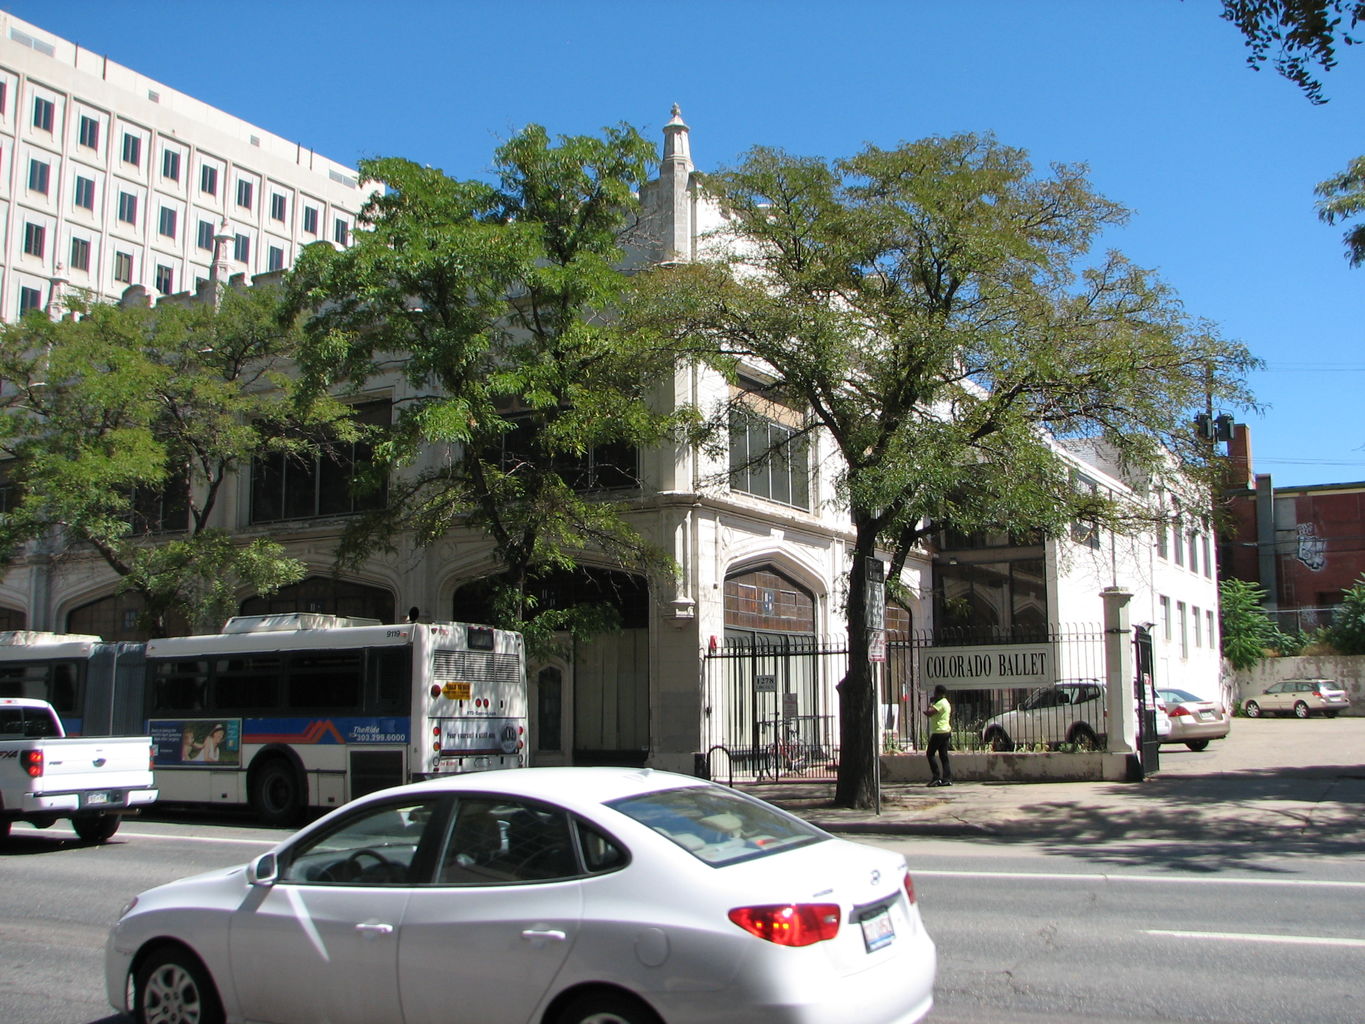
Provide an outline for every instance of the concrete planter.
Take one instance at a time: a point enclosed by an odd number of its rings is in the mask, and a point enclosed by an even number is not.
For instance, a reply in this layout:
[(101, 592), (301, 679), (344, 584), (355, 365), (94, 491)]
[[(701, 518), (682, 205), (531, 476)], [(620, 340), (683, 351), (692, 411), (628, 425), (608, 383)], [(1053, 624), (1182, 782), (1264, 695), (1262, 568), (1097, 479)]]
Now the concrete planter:
[[(951, 752), (951, 767), (955, 781), (982, 781), (1014, 783), (1084, 781), (1125, 781), (1128, 777), (1130, 755), (1122, 753), (1088, 752), (1084, 753), (1037, 752), (1005, 753), (973, 752)], [(881, 760), (882, 781), (888, 783), (927, 783), (931, 777), (926, 757), (922, 753), (882, 755)]]

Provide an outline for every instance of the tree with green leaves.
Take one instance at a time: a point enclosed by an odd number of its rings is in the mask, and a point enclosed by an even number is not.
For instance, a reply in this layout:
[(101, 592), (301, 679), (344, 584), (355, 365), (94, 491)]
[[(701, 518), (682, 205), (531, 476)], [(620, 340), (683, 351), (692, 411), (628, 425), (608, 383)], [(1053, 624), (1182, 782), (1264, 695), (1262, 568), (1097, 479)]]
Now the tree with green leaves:
[(602, 608), (540, 608), (535, 599), (537, 581), (577, 566), (582, 558), (646, 575), (671, 572), (670, 562), (630, 525), (621, 502), (606, 499), (638, 488), (637, 449), (671, 440), (688, 423), (688, 412), (654, 400), (658, 384), (672, 380), (676, 353), (620, 330), (611, 314), (628, 280), (622, 268), (623, 244), (638, 226), (637, 192), (657, 158), (654, 147), (629, 127), (606, 128), (600, 136), (551, 137), (532, 124), (495, 151), (495, 182), (452, 179), (440, 171), (394, 157), (361, 162), (361, 175), (384, 186), (363, 208), (351, 248), (309, 247), (291, 275), (299, 306), (310, 309), (304, 367), (316, 386), (372, 386), (389, 375), (407, 382), (392, 435), (380, 452), (394, 473), (386, 509), (358, 521), (346, 540), (347, 556), (359, 558), (403, 534), (427, 545), (462, 529), (490, 537), (495, 563), (485, 578), (497, 624), (522, 630), (535, 647), (562, 631), (585, 637), (604, 629)]
[(1264, 609), (1266, 591), (1256, 583), (1238, 579), (1226, 579), (1219, 583), (1219, 606), (1222, 654), (1235, 669), (1248, 669), (1263, 660), (1268, 649), (1276, 647), (1281, 633)]
[(1242, 33), (1251, 52), (1246, 62), (1258, 71), (1274, 51), (1271, 62), (1276, 71), (1299, 87), (1312, 104), (1327, 103), (1321, 82), (1314, 76), (1313, 65), (1328, 72), (1337, 65), (1337, 45), (1350, 46), (1362, 42), (1356, 30), (1365, 19), (1365, 3), (1360, 0), (1223, 0), (1222, 18), (1236, 26)]
[(1365, 574), (1344, 594), (1342, 603), (1334, 611), (1331, 624), (1327, 630), (1327, 637), (1340, 654), (1351, 655), (1365, 654)]
[(330, 438), (351, 436), (345, 406), (327, 399), (301, 403), (289, 368), (302, 335), (296, 326), (282, 326), (279, 288), (226, 289), (220, 303), (160, 304), (156, 308), (74, 303), (72, 315), (55, 322), (35, 312), (0, 328), (0, 443), (8, 497), (0, 522), (0, 547), (14, 560), (31, 541), (57, 560), (93, 550), (120, 579), (120, 588), (142, 598), (141, 629), (151, 636), (165, 635), (172, 620), (198, 629), (215, 628), (233, 611), (242, 589), (264, 595), (303, 577), (303, 566), (267, 537), (241, 543), (213, 523), (225, 487), (261, 453), (276, 452), (312, 459)]
[(1060, 166), (1036, 175), (1025, 153), (986, 136), (960, 135), (865, 150), (850, 159), (827, 161), (756, 148), (736, 169), (708, 177), (707, 188), (728, 213), (728, 233), (711, 240), (723, 258), (643, 273), (627, 320), (711, 347), (718, 366), (756, 376), (806, 414), (804, 429), (838, 458), (839, 492), (854, 528), (846, 601), (851, 667), (839, 686), (841, 755), (836, 800), (845, 806), (868, 807), (875, 798), (875, 687), (870, 667), (866, 571), (871, 559), (888, 552), (893, 585), (912, 551), (945, 525), (964, 533), (1001, 528), (1058, 534), (1076, 520), (1127, 532), (1149, 525), (1151, 513), (1076, 486), (1065, 445), (1102, 445), (1133, 477), (1158, 476), (1197, 494), (1210, 449), (1192, 436), (1191, 419), (1211, 399), (1222, 405), (1248, 399), (1241, 377), (1255, 363), (1245, 349), (1186, 317), (1169, 289), (1115, 252), (1081, 263), (1102, 231), (1123, 221), (1125, 210), (1095, 193), (1080, 167)]

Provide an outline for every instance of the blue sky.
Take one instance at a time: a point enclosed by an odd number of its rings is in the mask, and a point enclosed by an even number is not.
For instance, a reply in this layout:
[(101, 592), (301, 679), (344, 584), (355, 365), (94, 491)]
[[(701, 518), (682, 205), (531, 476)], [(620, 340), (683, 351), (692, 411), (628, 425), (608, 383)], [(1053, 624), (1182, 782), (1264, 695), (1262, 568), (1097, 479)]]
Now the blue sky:
[(1251, 383), (1266, 412), (1238, 414), (1252, 426), (1254, 467), (1280, 486), (1365, 480), (1365, 271), (1347, 266), (1338, 228), (1317, 221), (1312, 188), (1365, 150), (1365, 53), (1349, 50), (1325, 80), (1329, 103), (1315, 108), (1273, 71), (1248, 71), (1241, 36), (1217, 17), (1218, 0), (845, 0), (693, 0), (689, 3), (417, 0), (236, 0), (228, 5), (190, 0), (6, 0), (5, 10), (331, 158), (351, 163), (368, 156), (403, 156), (466, 178), (485, 174), (495, 145), (530, 121), (557, 133), (589, 132), (625, 120), (657, 139), (675, 101), (691, 127), (693, 157), (703, 171), (733, 162), (755, 143), (829, 158), (930, 135), (987, 131), (1030, 152), (1039, 168), (1056, 161), (1086, 163), (1098, 190), (1134, 211), (1130, 223), (1104, 240), (1175, 287), (1190, 313), (1218, 322), (1224, 336), (1243, 340), (1268, 365)]

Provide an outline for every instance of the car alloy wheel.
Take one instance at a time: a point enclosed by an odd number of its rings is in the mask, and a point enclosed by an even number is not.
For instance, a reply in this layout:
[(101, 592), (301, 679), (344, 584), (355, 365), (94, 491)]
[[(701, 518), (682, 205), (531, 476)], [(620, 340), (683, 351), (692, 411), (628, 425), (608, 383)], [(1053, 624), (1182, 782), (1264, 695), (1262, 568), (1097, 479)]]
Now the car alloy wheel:
[(224, 1016), (211, 980), (205, 970), (190, 953), (174, 947), (166, 947), (152, 953), (138, 970), (135, 985), (134, 1018), (137, 1024), (223, 1024)]
[(658, 1017), (647, 1006), (626, 994), (613, 991), (589, 992), (574, 996), (555, 1018), (556, 1024), (660, 1024)]
[(1259, 718), (1261, 714), (1261, 710), (1258, 704), (1254, 701), (1248, 701), (1244, 707), (1244, 712), (1247, 718)]
[(1294, 706), (1293, 712), (1296, 717), (1300, 719), (1307, 719), (1310, 715), (1310, 711), (1306, 703), (1299, 701)]

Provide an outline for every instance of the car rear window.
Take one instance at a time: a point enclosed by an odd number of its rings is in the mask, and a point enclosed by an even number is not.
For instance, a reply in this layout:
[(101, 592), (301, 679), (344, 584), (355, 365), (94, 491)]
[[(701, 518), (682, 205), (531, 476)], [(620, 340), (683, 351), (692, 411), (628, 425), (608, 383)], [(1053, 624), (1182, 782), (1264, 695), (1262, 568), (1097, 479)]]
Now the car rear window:
[(608, 806), (649, 827), (705, 863), (718, 868), (829, 839), (828, 834), (802, 820), (770, 806), (723, 788), (699, 786), (667, 790), (610, 801)]

